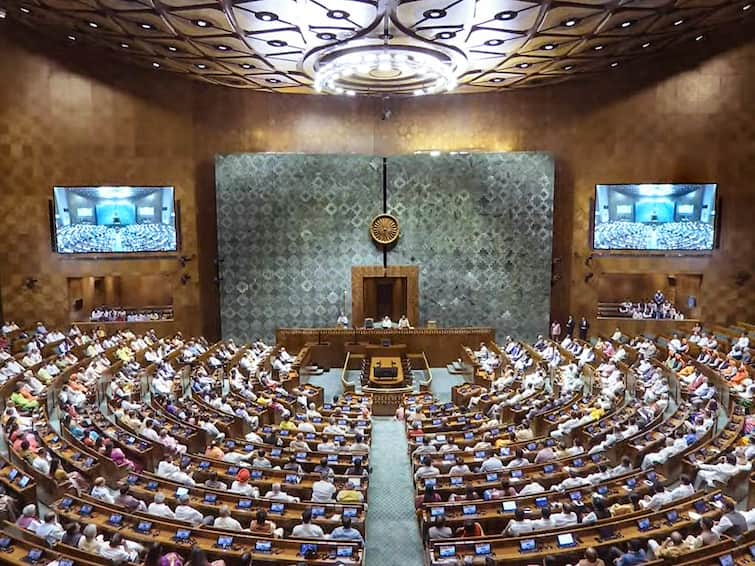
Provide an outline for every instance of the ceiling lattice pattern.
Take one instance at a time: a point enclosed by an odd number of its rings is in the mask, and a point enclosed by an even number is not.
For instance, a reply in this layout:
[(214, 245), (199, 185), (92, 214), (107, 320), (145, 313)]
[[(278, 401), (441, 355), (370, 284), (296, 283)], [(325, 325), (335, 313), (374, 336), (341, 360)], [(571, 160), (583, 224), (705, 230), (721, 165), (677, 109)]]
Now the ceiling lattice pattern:
[[(579, 0), (573, 1), (471, 0), (251, 0), (0, 0), (0, 8), (7, 10), (7, 21), (17, 21), (47, 32), (74, 47), (83, 43), (106, 49), (133, 62), (160, 71), (168, 70), (219, 85), (291, 93), (311, 93), (317, 62), (348, 42), (363, 45), (393, 44), (433, 49), (447, 53), (458, 63), (459, 86), (456, 92), (475, 92), (552, 83), (601, 71), (613, 71), (630, 59), (647, 58), (673, 45), (704, 40), (707, 34), (723, 24), (743, 20), (752, 14), (750, 0)], [(385, 8), (389, 15), (387, 28), (382, 22)]]

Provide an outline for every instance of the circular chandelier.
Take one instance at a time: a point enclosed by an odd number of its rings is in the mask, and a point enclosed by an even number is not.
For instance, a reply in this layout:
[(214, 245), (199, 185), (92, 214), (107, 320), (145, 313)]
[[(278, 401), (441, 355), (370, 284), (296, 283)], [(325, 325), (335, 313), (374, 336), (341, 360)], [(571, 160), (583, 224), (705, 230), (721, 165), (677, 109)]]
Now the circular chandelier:
[(334, 94), (357, 95), (401, 94), (424, 95), (452, 91), (456, 86), (457, 69), (453, 60), (447, 55), (439, 50), (397, 45), (384, 44), (358, 47), (332, 53), (320, 60), (315, 72), (314, 83), (316, 91)]

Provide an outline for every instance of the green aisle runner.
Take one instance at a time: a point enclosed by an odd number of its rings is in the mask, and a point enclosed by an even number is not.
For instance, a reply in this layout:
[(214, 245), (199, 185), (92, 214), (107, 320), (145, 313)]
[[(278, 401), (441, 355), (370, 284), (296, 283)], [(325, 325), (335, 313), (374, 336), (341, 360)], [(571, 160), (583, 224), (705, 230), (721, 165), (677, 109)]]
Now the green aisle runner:
[(370, 477), (367, 521), (366, 566), (422, 566), (422, 545), (414, 513), (413, 488), (406, 440), (403, 425), (389, 417), (374, 417), (370, 456), (373, 471)]

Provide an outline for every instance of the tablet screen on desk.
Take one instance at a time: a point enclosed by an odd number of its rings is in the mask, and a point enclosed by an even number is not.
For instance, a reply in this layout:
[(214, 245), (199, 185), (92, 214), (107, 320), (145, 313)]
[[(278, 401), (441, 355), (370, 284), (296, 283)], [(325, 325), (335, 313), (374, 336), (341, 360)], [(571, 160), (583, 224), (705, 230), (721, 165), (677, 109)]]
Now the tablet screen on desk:
[(477, 511), (475, 505), (464, 505), (463, 508), (463, 514), (466, 515), (475, 515)]
[(435, 487), (437, 482), (435, 478), (426, 478), (424, 481), (424, 486), (427, 487)]
[(82, 505), (79, 512), (81, 516), (87, 516), (91, 515), (92, 511), (92, 506), (88, 504), (84, 504), (86, 505)]
[(505, 512), (512, 512), (516, 510), (517, 506), (515, 501), (504, 501), (502, 504), (502, 510)]
[(183, 530), (183, 529), (177, 531), (174, 538), (176, 542), (185, 542), (189, 540), (191, 534), (189, 530)]
[(466, 440), (470, 440), (474, 438), (474, 433), (470, 432), (465, 432), (464, 435), (464, 439)]
[(464, 481), (463, 477), (459, 476), (453, 476), (450, 478), (450, 482), (452, 486), (458, 486), (463, 485)]
[(301, 556), (306, 557), (312, 557), (316, 555), (318, 551), (318, 545), (310, 543), (303, 543), (300, 548), (300, 552)]
[(220, 536), (217, 540), (217, 546), (222, 549), (228, 549), (232, 547), (233, 541), (233, 537), (227, 536)]
[(34, 563), (38, 561), (42, 558), (43, 551), (39, 549), (32, 549), (24, 559), (25, 561)]
[(251, 500), (247, 499), (240, 499), (238, 503), (238, 508), (241, 509), (247, 509), (251, 508), (252, 504)]
[(535, 500), (535, 506), (540, 509), (548, 507), (549, 503), (547, 497), (537, 497)]
[(355, 508), (344, 508), (342, 513), (343, 517), (352, 518), (356, 517), (357, 515), (357, 509)]
[(486, 476), (486, 482), (497, 482), (498, 480), (498, 475), (495, 473), (488, 473)]
[(299, 482), (299, 478), (297, 475), (293, 474), (287, 474), (285, 478), (285, 482), (289, 484), (298, 484)]
[(73, 500), (70, 498), (64, 498), (61, 503), (60, 506), (61, 508), (66, 510), (70, 508), (73, 504)]
[(214, 504), (217, 500), (217, 496), (214, 494), (205, 494), (204, 498), (204, 502), (210, 504)]
[(341, 558), (349, 558), (353, 556), (353, 547), (347, 546), (339, 546), (336, 550), (336, 557)]
[(31, 479), (29, 476), (24, 476), (20, 479), (18, 484), (20, 488), (24, 488), (30, 483)]
[(277, 458), (278, 456), (279, 458), (282, 452), (280, 448), (273, 448), (271, 451), (271, 457)]
[(13, 470), (12, 468), (8, 474), (8, 479), (12, 482), (15, 480), (18, 475), (19, 471), (18, 470), (14, 468)]
[(108, 522), (109, 524), (115, 526), (119, 526), (122, 524), (123, 520), (123, 516), (119, 514), (113, 514), (109, 517)]
[(609, 491), (607, 486), (599, 486), (597, 489), (597, 493), (601, 495), (606, 495), (608, 492)]
[(321, 517), (325, 515), (325, 508), (321, 506), (311, 507), (311, 513), (313, 518)]
[(581, 502), (582, 498), (582, 495), (580, 491), (578, 491), (570, 493), (570, 499), (574, 502)]
[(139, 522), (135, 530), (138, 532), (143, 534), (147, 534), (151, 532), (152, 528), (152, 523), (147, 521), (143, 521)]
[(543, 469), (544, 473), (549, 474), (553, 472), (554, 470), (554, 466), (550, 464), (546, 465), (545, 465)]
[(651, 527), (650, 519), (648, 518), (644, 518), (639, 520), (638, 520), (637, 524), (640, 531), (645, 531), (650, 529)]
[(491, 554), (491, 545), (488, 543), (479, 543), (475, 545), (475, 555), (480, 556), (486, 556)]
[(523, 477), (523, 473), (522, 470), (512, 470), (510, 474), (511, 478), (515, 478), (516, 479), (521, 478)]
[(260, 552), (271, 552), (272, 544), (270, 541), (256, 541), (255, 544), (255, 551)]
[(430, 510), (430, 516), (432, 517), (436, 517), (444, 515), (445, 511), (444, 507), (431, 507)]
[(450, 558), (455, 557), (456, 553), (456, 549), (454, 545), (445, 545), (439, 547), (439, 558)]
[(536, 541), (533, 539), (526, 539), (519, 542), (520, 547), (520, 552), (528, 552), (536, 550)]
[(676, 510), (672, 510), (668, 512), (666, 516), (668, 521), (671, 523), (678, 521), (679, 517), (678, 513)]
[(12, 543), (11, 539), (7, 537), (2, 537), (4, 538), (0, 538), (0, 549), (4, 550), (9, 548), (10, 547)]
[(695, 501), (693, 505), (697, 513), (700, 514), (705, 513), (707, 510), (707, 506), (705, 502), (703, 501)]
[(474, 458), (478, 460), (482, 460), (486, 459), (486, 452), (480, 451), (476, 452), (475, 451)]
[(719, 557), (719, 562), (721, 566), (734, 566), (734, 560), (731, 554), (730, 554), (723, 556)]
[(572, 547), (576, 545), (576, 541), (571, 533), (567, 533), (563, 534), (559, 534), (557, 537), (557, 543), (559, 548), (563, 548)]

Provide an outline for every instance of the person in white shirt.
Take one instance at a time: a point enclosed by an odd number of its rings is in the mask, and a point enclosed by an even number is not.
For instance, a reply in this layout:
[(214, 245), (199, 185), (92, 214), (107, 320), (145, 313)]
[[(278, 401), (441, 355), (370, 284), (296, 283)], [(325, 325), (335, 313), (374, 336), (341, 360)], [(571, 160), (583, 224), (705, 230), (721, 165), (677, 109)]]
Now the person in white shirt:
[(649, 509), (653, 511), (656, 511), (671, 502), (671, 494), (665, 490), (664, 486), (660, 484), (654, 484), (649, 490), (651, 495), (646, 495), (640, 502), (641, 507), (645, 509)]
[(402, 314), (398, 322), (398, 328), (401, 329), (407, 329), (411, 328), (411, 326), (405, 314)]
[(432, 459), (428, 456), (422, 457), (422, 465), (418, 467), (414, 475), (415, 482), (419, 482), (419, 481), (429, 477), (434, 477), (440, 475), (440, 470), (436, 467), (432, 465)]
[(219, 510), (218, 517), (214, 519), (213, 526), (216, 528), (221, 528), (236, 531), (241, 531), (242, 527), (240, 523), (231, 516), (230, 509), (227, 505), (223, 505)]
[(313, 483), (312, 490), (312, 502), (321, 502), (325, 503), (332, 502), (335, 494), (337, 490), (335, 486), (331, 483), (329, 475), (326, 473), (321, 473), (321, 479)]
[(462, 475), (471, 474), (471, 471), (468, 465), (464, 463), (463, 457), (458, 456), (455, 463), (449, 470), (449, 475), (454, 476)]
[(311, 509), (306, 509), (302, 514), (302, 523), (293, 528), (291, 536), (295, 538), (316, 538), (321, 539), (326, 537), (321, 527), (312, 523), (312, 514)]
[(544, 492), (546, 488), (536, 481), (532, 481), (524, 486), (518, 493), (519, 496), (529, 495)]
[(532, 521), (532, 527), (534, 531), (552, 529), (557, 527), (557, 523), (551, 516), (551, 511), (549, 507), (545, 507), (541, 509), (541, 518)]
[(685, 473), (680, 476), (680, 484), (670, 492), (670, 497), (671, 501), (679, 500), (690, 496), (694, 494), (695, 490), (691, 480)]
[(428, 536), (430, 540), (436, 539), (453, 538), (453, 532), (451, 528), (446, 525), (446, 517), (442, 515), (437, 517), (434, 524), (429, 528), (428, 532)]
[(115, 563), (128, 562), (135, 562), (138, 558), (138, 553), (134, 550), (128, 550), (124, 542), (120, 533), (115, 533), (108, 544), (104, 544), (100, 546), (100, 554), (102, 557)]
[(94, 498), (108, 504), (115, 504), (115, 499), (112, 493), (106, 484), (106, 481), (104, 477), (98, 477), (94, 480), (90, 495)]
[(479, 470), (481, 473), (498, 472), (503, 470), (504, 468), (502, 461), (494, 454), (485, 459), (482, 463)]
[(382, 321), (381, 320), (381, 325), (383, 329), (390, 329), (393, 327), (393, 323), (388, 315), (385, 315)]
[(65, 531), (62, 526), (58, 523), (54, 512), (48, 512), (45, 516), (43, 523), (38, 524), (34, 532), (39, 537), (45, 540), (48, 544), (52, 545), (58, 543), (62, 538)]
[(263, 496), (267, 499), (286, 502), (298, 501), (298, 498), (293, 497), (282, 491), (280, 483), (273, 483), (270, 490)]
[(564, 503), (560, 512), (554, 513), (551, 515), (551, 519), (555, 522), (557, 528), (578, 524), (578, 518), (576, 513), (569, 503)]
[(176, 506), (174, 515), (176, 520), (186, 521), (195, 525), (201, 524), (204, 518), (201, 512), (200, 512), (189, 505), (190, 498), (188, 494), (183, 494), (178, 497), (178, 505)]
[(157, 516), (170, 519), (174, 519), (175, 515), (169, 506), (165, 502), (165, 496), (161, 493), (156, 493), (152, 502), (150, 503), (147, 509), (147, 513)]
[(695, 463), (698, 470), (697, 476), (695, 480), (695, 487), (698, 488), (704, 483), (709, 487), (715, 487), (715, 483), (726, 483), (741, 471), (747, 470), (751, 469), (751, 461), (743, 465), (738, 465), (735, 456), (730, 453), (720, 459), (719, 463), (715, 464)]
[(514, 519), (511, 519), (505, 528), (502, 534), (505, 536), (517, 537), (533, 531), (533, 521), (525, 518), (524, 510), (518, 506), (514, 513)]
[(195, 486), (196, 484), (192, 477), (177, 466), (171, 458), (160, 462), (155, 473), (159, 476), (169, 480), (184, 484), (184, 485)]

